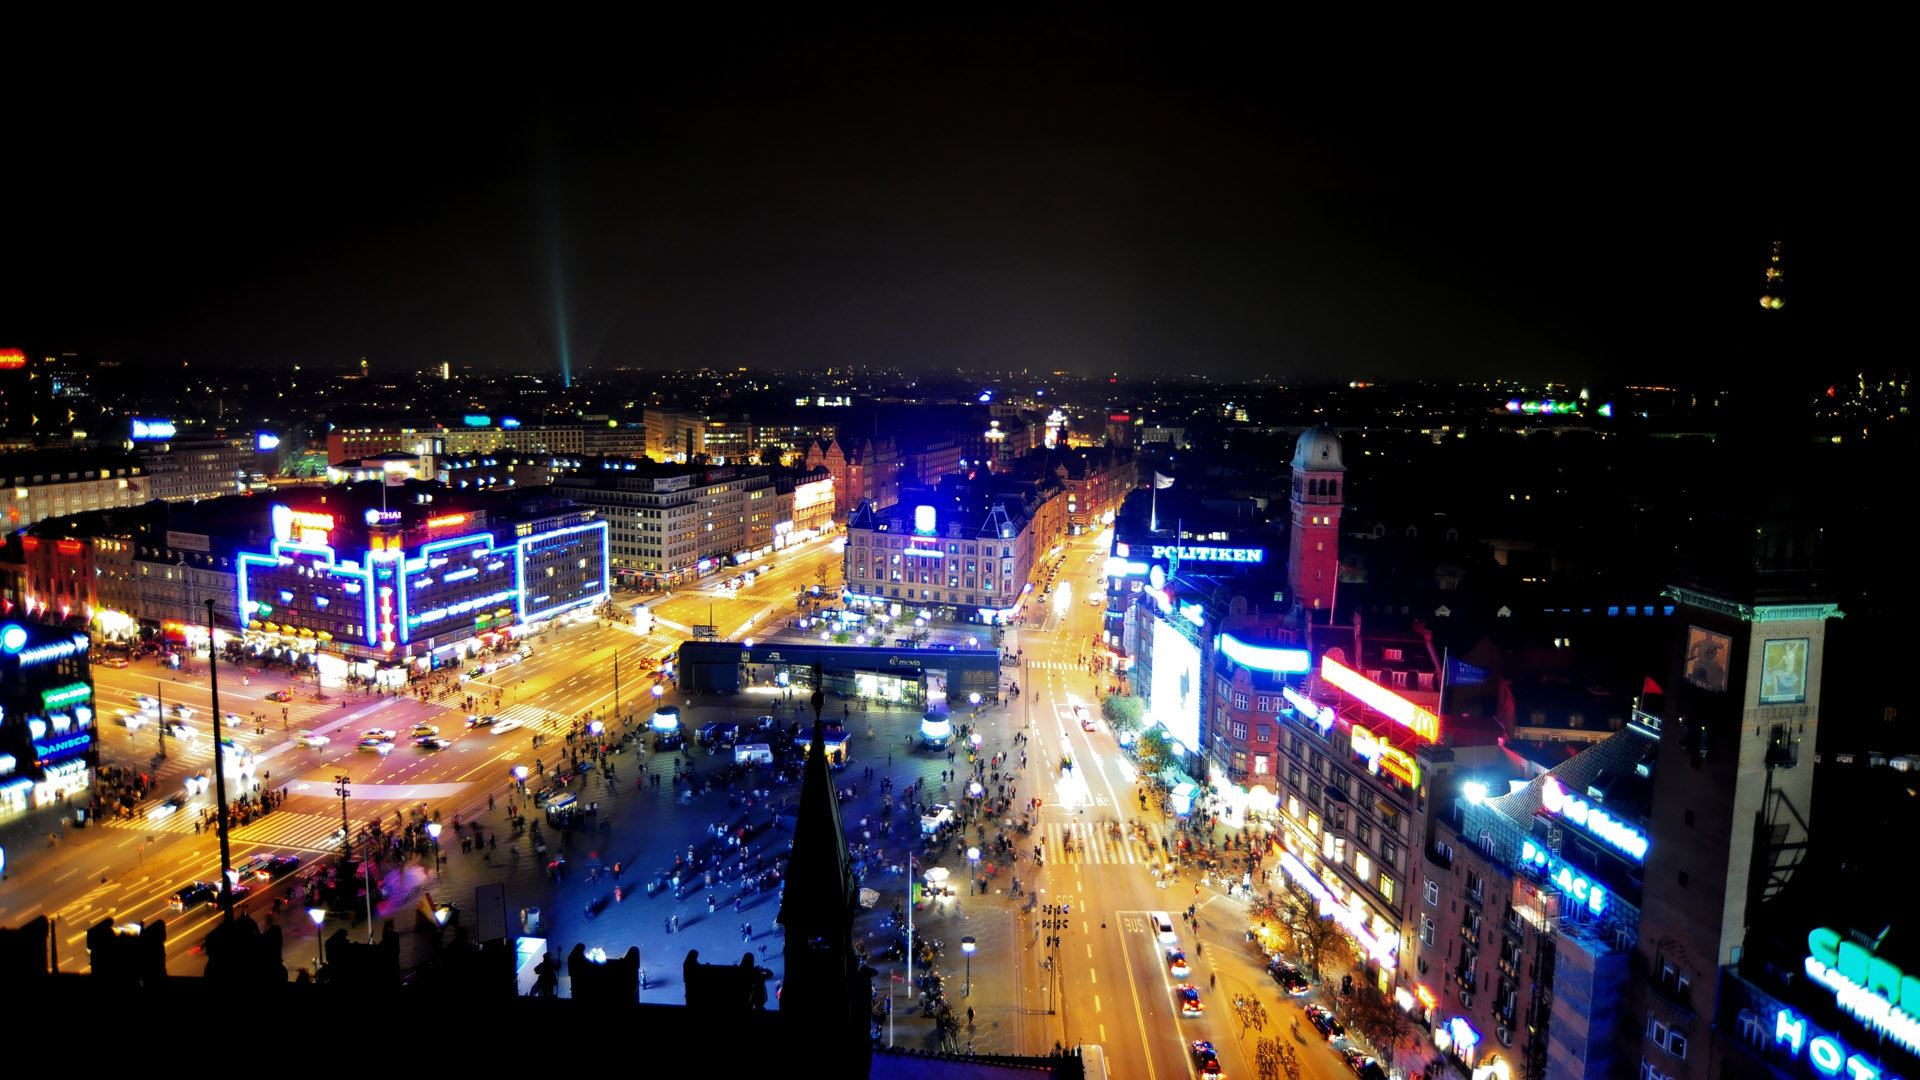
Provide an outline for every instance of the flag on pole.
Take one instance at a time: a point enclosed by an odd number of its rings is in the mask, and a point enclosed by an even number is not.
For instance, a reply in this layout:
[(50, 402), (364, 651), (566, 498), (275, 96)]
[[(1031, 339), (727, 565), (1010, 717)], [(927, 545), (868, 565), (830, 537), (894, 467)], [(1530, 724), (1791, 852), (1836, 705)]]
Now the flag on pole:
[(1448, 682), (1454, 685), (1480, 685), (1486, 682), (1491, 673), (1489, 669), (1483, 668), (1460, 661), (1449, 661)]
[(1165, 476), (1156, 470), (1154, 474), (1153, 484), (1153, 488), (1157, 490), (1162, 490), (1172, 487), (1174, 483), (1174, 478)]
[(1642, 694), (1664, 695), (1664, 692), (1658, 683), (1653, 680), (1650, 676), (1644, 677)]

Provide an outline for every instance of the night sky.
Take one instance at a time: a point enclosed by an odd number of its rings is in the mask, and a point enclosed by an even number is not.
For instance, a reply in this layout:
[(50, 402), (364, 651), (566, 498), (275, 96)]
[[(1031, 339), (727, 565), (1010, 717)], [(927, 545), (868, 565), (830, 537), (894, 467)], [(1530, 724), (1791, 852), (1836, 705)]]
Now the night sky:
[[(742, 11), (731, 25), (539, 28), (488, 40), (339, 41), (169, 56), (64, 54), (13, 83), (0, 108), (6, 152), (0, 338), (116, 359), (248, 365), (459, 365), (557, 371), (563, 325), (572, 367), (788, 366), (856, 363), (1327, 378), (1500, 377), (1728, 382), (1805, 353), (1812, 364), (1905, 363), (1881, 341), (1906, 287), (1883, 267), (1894, 241), (1879, 206), (1895, 180), (1894, 145), (1856, 137), (1893, 98), (1859, 80), (1837, 85), (1749, 44), (1608, 43), (1588, 32), (1402, 34), (1397, 42), (1283, 24), (1046, 21), (999, 25), (764, 25)], [(1786, 241), (1788, 308), (1768, 314), (1756, 304), (1770, 241)]]

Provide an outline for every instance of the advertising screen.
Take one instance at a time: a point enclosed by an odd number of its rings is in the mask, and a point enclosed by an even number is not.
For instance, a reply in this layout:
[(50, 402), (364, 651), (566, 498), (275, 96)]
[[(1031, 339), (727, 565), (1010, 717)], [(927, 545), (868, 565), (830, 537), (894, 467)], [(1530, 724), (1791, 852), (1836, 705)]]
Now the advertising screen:
[(1717, 693), (1726, 691), (1728, 685), (1730, 652), (1730, 640), (1728, 636), (1710, 631), (1697, 626), (1689, 626), (1684, 676), (1687, 682), (1702, 689)]
[(1201, 749), (1198, 733), (1201, 699), (1205, 689), (1198, 650), (1167, 622), (1155, 619), (1153, 631), (1152, 676), (1149, 694), (1149, 708), (1155, 720), (1164, 726), (1173, 737), (1189, 750)]

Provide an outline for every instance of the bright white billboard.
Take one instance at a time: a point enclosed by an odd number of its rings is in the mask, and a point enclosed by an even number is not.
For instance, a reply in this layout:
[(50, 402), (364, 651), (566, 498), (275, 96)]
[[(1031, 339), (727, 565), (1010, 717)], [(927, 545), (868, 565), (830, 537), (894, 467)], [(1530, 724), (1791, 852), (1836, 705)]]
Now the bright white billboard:
[(1155, 619), (1152, 646), (1152, 674), (1148, 705), (1154, 720), (1164, 726), (1173, 737), (1189, 750), (1198, 751), (1201, 747), (1198, 733), (1201, 705), (1205, 690), (1199, 651), (1165, 620)]

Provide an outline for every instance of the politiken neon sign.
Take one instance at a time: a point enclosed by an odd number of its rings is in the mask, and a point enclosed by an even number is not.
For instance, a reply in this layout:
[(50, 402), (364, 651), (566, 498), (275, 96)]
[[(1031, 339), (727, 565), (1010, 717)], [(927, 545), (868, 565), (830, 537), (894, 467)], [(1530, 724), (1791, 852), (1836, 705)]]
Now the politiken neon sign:
[(1430, 742), (1438, 742), (1438, 719), (1435, 714), (1384, 688), (1328, 656), (1322, 656), (1321, 678), (1358, 699), (1371, 708), (1405, 727)]
[(1920, 1022), (1912, 1013), (1920, 1007), (1920, 977), (1907, 975), (1902, 969), (1831, 928), (1818, 928), (1808, 934), (1809, 955), (1803, 964), (1808, 976), (1816, 983), (1834, 992), (1838, 1005), (1870, 1029), (1898, 1043), (1911, 1052), (1920, 1053)]
[(1181, 546), (1173, 545), (1152, 545), (1152, 559), (1177, 558), (1181, 561), (1208, 561), (1258, 563), (1264, 562), (1265, 549), (1249, 549)]
[(1556, 777), (1548, 776), (1542, 788), (1543, 803), (1547, 811), (1584, 828), (1637, 861), (1643, 861), (1649, 846), (1647, 837), (1635, 829), (1613, 818), (1601, 808), (1565, 791)]

